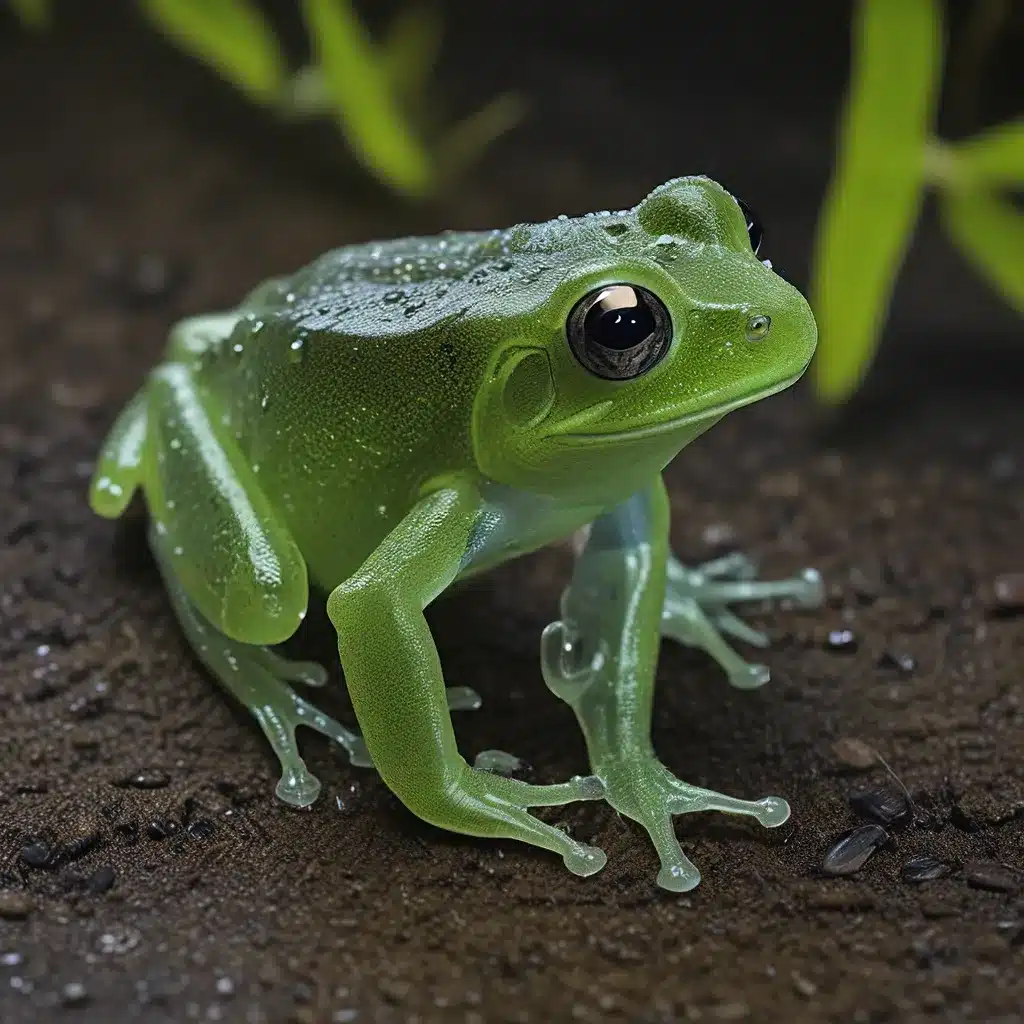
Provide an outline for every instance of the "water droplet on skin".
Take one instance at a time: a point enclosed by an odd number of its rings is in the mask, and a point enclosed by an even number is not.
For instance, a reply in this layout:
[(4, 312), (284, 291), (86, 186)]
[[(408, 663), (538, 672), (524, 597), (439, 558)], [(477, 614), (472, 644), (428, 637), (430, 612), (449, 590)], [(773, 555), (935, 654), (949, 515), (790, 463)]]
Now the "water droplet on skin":
[(268, 393), (264, 393), (261, 399), (260, 407), (262, 411), (266, 411), (268, 407), (270, 402), (270, 398)]
[(301, 362), (304, 356), (304, 340), (301, 338), (297, 338), (290, 343), (288, 356), (291, 363), (297, 363)]
[(254, 322), (251, 332), (253, 336), (257, 335), (265, 326), (265, 322), (261, 320)]
[(232, 352), (236, 357), (240, 357), (244, 352), (244, 347), (242, 343), (238, 342), (232, 346)]

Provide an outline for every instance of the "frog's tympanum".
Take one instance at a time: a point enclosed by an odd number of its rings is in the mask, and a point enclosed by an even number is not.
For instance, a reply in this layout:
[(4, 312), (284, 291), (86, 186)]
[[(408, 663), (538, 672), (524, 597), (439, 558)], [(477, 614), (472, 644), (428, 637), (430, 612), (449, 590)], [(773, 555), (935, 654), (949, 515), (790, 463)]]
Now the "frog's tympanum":
[[(116, 518), (140, 487), (149, 508), (151, 545), (182, 628), (206, 668), (255, 716), (281, 763), (280, 800), (309, 806), (321, 787), (297, 752), (296, 728), (307, 725), (339, 743), (355, 765), (372, 766), (410, 811), (437, 826), (474, 836), (511, 838), (556, 851), (571, 871), (586, 876), (603, 867), (606, 854), (531, 814), (531, 808), (600, 799), (646, 828), (661, 860), (660, 886), (688, 890), (701, 878), (675, 839), (673, 815), (710, 810), (749, 815), (770, 828), (786, 821), (790, 807), (778, 796), (746, 801), (681, 782), (658, 761), (650, 737), (656, 664), (661, 636), (706, 650), (740, 689), (766, 683), (768, 668), (741, 660), (722, 635), (761, 647), (768, 641), (729, 610), (737, 602), (781, 597), (809, 607), (821, 601), (821, 580), (811, 569), (785, 582), (756, 582), (750, 561), (733, 554), (695, 568), (684, 567), (669, 550), (669, 504), (661, 472), (679, 451), (727, 413), (785, 389), (802, 375), (816, 346), (816, 327), (806, 300), (757, 255), (761, 230), (749, 209), (707, 177), (684, 177), (658, 188), (632, 210), (484, 231), (354, 245), (331, 251), (291, 277), (269, 280), (232, 311), (188, 319), (173, 329), (166, 355), (119, 417), (98, 460), (90, 501), (97, 513)], [(567, 536), (575, 538), (576, 562), (557, 620), (541, 635), (541, 668), (548, 688), (572, 707), (586, 741), (591, 773), (546, 786), (510, 777), (514, 756), (486, 750), (470, 766), (458, 749), (449, 712), (480, 703), (468, 687), (447, 687), (423, 610), (454, 583)], [(306, 613), (311, 582), (324, 592), (359, 733), (332, 720), (292, 687), (325, 683), (321, 666), (287, 659), (273, 648), (293, 635)]]

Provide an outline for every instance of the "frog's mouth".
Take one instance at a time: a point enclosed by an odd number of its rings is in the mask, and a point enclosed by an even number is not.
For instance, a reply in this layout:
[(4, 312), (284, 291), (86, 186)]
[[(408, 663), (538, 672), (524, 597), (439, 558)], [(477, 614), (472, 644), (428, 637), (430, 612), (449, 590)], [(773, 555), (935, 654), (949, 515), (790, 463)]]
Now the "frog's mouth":
[(580, 432), (564, 429), (567, 425), (571, 428), (600, 416), (611, 409), (613, 401), (602, 402), (562, 425), (563, 431), (548, 436), (555, 440), (574, 445), (589, 445), (645, 439), (703, 423), (708, 420), (720, 418), (730, 412), (778, 393), (793, 385), (802, 375), (802, 371), (782, 381), (747, 395), (738, 397), (708, 408), (685, 413), (679, 416), (625, 430)]

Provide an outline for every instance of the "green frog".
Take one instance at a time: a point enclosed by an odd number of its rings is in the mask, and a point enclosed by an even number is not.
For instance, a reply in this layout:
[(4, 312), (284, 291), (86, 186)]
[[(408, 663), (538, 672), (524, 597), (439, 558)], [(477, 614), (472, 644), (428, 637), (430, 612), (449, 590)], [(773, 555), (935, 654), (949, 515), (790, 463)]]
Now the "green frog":
[[(701, 878), (674, 836), (674, 815), (711, 810), (752, 816), (768, 828), (784, 823), (790, 807), (778, 796), (747, 801), (687, 784), (660, 764), (650, 738), (656, 659), (663, 635), (707, 651), (741, 689), (765, 684), (769, 670), (741, 659), (724, 637), (762, 646), (768, 641), (733, 613), (735, 603), (777, 597), (810, 607), (822, 601), (822, 579), (811, 569), (787, 581), (759, 582), (749, 561), (738, 553), (689, 569), (669, 549), (669, 501), (661, 474), (678, 452), (732, 410), (775, 394), (802, 376), (816, 347), (816, 326), (806, 300), (758, 255), (762, 229), (749, 209), (713, 180), (695, 175), (666, 182), (632, 209), (481, 232), (458, 232), (342, 247), (292, 275), (265, 282), (233, 310), (184, 320), (172, 330), (165, 356), (118, 418), (98, 460), (89, 500), (97, 514), (116, 518), (141, 488), (150, 514), (149, 540), (179, 622), (201, 662), (255, 717), (282, 764), (277, 796), (296, 807), (312, 804), (321, 789), (296, 747), (299, 725), (326, 733), (358, 765), (371, 766), (410, 811), (437, 826), (473, 836), (511, 838), (556, 852), (571, 872), (589, 876), (605, 864), (605, 853), (530, 813), (537, 807), (600, 799), (646, 828), (661, 860), (658, 884), (673, 891), (691, 890)], [(453, 584), (567, 536), (575, 539), (576, 563), (556, 620), (541, 635), (541, 670), (548, 688), (572, 707), (587, 742), (589, 773), (544, 786), (513, 777), (514, 756), (485, 750), (470, 765), (458, 749), (450, 711), (479, 705), (472, 689), (448, 688), (423, 610)], [(324, 668), (278, 652), (306, 615), (312, 583), (324, 594), (359, 732), (325, 715), (297, 688), (325, 685)]]

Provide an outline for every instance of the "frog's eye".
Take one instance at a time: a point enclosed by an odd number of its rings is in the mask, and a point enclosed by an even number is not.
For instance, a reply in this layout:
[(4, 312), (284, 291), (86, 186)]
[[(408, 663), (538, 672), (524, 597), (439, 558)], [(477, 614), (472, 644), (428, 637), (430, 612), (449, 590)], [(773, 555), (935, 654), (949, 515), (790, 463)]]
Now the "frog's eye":
[(582, 298), (571, 311), (566, 326), (568, 341), (577, 360), (589, 371), (599, 377), (610, 380), (628, 380), (638, 377), (652, 368), (665, 356), (672, 339), (671, 318), (664, 304), (652, 293), (644, 288), (627, 284), (613, 284), (594, 290)]
[(762, 242), (764, 233), (762, 225), (759, 219), (752, 209), (745, 203), (741, 199), (736, 199), (737, 203), (745, 219), (748, 236), (752, 250), (756, 256)]

